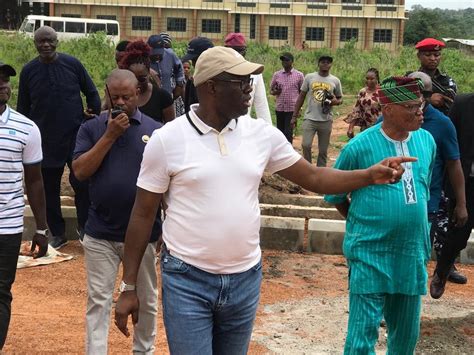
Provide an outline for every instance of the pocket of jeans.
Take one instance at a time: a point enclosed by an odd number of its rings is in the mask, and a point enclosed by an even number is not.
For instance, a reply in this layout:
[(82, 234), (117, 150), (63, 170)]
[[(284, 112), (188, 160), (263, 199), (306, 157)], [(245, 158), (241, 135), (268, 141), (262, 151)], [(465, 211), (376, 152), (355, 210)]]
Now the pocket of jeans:
[(262, 259), (260, 259), (258, 263), (252, 267), (253, 272), (254, 271), (258, 271), (262, 269)]
[(172, 256), (169, 253), (165, 252), (167, 253), (162, 253), (161, 260), (161, 268), (162, 272), (171, 273), (186, 273), (189, 269), (189, 265), (177, 258)]

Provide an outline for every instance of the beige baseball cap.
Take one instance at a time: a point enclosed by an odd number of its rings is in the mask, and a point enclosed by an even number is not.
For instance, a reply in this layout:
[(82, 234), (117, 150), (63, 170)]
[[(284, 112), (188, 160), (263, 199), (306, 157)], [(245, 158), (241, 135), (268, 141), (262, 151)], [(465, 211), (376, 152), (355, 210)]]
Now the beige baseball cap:
[(197, 60), (193, 77), (195, 86), (198, 86), (204, 83), (208, 80), (224, 72), (231, 74), (243, 76), (253, 74), (259, 74), (263, 72), (264, 66), (260, 64), (254, 63), (248, 61), (234, 49), (220, 46), (214, 47), (204, 51)]

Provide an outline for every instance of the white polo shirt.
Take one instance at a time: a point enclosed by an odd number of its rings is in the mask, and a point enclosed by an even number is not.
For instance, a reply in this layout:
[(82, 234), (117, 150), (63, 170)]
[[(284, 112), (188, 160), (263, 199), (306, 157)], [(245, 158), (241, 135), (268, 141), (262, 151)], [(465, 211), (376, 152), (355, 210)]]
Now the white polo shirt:
[(246, 115), (231, 121), (220, 133), (207, 125), (196, 116), (195, 111), (198, 105), (192, 105), (188, 118), (184, 114), (155, 132), (146, 146), (137, 185), (141, 188), (156, 193), (164, 193), (164, 199), (167, 205), (166, 218), (163, 225), (163, 238), (171, 254), (194, 266), (210, 273), (225, 274), (244, 272), (257, 264), (261, 257), (259, 242), (260, 214), (258, 195), (259, 184), (264, 171), (274, 173), (289, 167), (296, 163), (301, 157), (293, 148), (279, 130), (262, 120), (255, 120)]
[(6, 109), (0, 117), (0, 234), (15, 234), (23, 232), (23, 217), (25, 204), (24, 200), (23, 181), (23, 165), (39, 163), (42, 159), (41, 136), (38, 127), (30, 120), (16, 111), (12, 109), (7, 105)]

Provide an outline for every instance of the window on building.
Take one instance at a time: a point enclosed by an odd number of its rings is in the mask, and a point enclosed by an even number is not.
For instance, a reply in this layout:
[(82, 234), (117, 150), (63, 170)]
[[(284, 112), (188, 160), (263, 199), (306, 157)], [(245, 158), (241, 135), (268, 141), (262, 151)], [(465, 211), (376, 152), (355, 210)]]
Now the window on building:
[(354, 38), (355, 39), (357, 40), (358, 38), (358, 33), (359, 29), (357, 28), (341, 28), (340, 31), (340, 41), (344, 42), (345, 41), (349, 41)]
[(207, 33), (221, 33), (221, 20), (219, 19), (203, 19), (202, 22), (202, 32)]
[(256, 37), (256, 28), (257, 16), (255, 15), (250, 15), (250, 39), (255, 39)]
[(84, 33), (85, 31), (85, 23), (81, 22), (70, 22), (66, 21), (65, 26), (65, 32), (76, 33)]
[(379, 5), (393, 5), (395, 4), (395, 0), (376, 0), (376, 4)]
[(239, 33), (240, 31), (240, 14), (235, 14), (234, 21), (234, 32)]
[(77, 18), (81, 18), (81, 15), (79, 14), (62, 14), (61, 17)]
[(171, 18), (167, 18), (167, 31), (182, 32), (186, 32), (187, 23), (187, 19), (185, 18), (173, 18), (169, 17)]
[(288, 27), (284, 26), (269, 26), (269, 39), (272, 40), (287, 40), (288, 38)]
[(115, 15), (97, 15), (96, 17), (97, 19), (110, 20), (117, 20), (117, 16)]
[(151, 30), (151, 26), (152, 18), (148, 16), (132, 16), (132, 30), (140, 30), (149, 31)]
[(392, 41), (392, 30), (390, 29), (376, 29), (375, 28), (374, 33), (373, 41), (377, 43), (391, 43)]
[(105, 32), (106, 32), (106, 26), (105, 24), (91, 23), (87, 23), (87, 33)]
[(307, 27), (306, 30), (305, 40), (308, 41), (324, 41), (325, 29), (320, 27)]

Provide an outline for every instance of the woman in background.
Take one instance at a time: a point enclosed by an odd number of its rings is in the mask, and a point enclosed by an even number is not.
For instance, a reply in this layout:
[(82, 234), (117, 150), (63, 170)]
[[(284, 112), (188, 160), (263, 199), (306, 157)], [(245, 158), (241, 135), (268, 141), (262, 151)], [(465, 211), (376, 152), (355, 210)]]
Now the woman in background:
[(355, 126), (360, 126), (360, 132), (375, 124), (381, 112), (381, 107), (377, 93), (379, 81), (379, 74), (378, 70), (374, 68), (370, 68), (366, 74), (366, 86), (359, 91), (357, 100), (352, 112), (343, 120), (349, 124), (347, 135), (350, 139), (354, 137), (354, 133), (353, 131)]
[(164, 123), (171, 121), (175, 118), (175, 113), (173, 99), (169, 93), (165, 90), (160, 88), (152, 83), (150, 79), (150, 59), (151, 47), (141, 40), (137, 40), (128, 44), (125, 54), (119, 63), (119, 68), (132, 71), (135, 75), (138, 81), (138, 86), (140, 90), (138, 101), (138, 107), (141, 112), (157, 121)]

